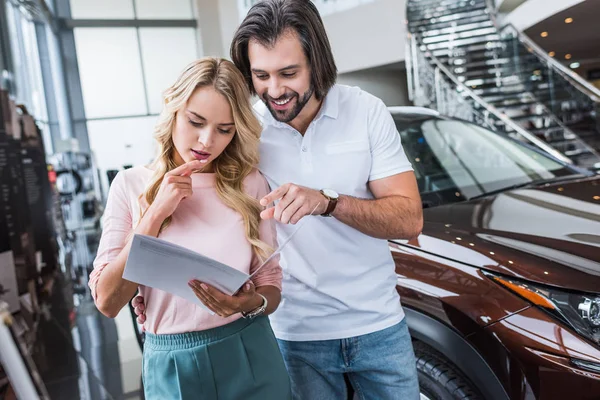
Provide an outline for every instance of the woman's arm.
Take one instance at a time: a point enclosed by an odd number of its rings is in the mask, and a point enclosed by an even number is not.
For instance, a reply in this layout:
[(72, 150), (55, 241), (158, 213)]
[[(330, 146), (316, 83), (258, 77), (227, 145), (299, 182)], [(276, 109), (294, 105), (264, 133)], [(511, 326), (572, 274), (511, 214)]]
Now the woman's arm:
[[(102, 273), (97, 282), (95, 291), (96, 295), (95, 299), (98, 309), (105, 315), (110, 318), (115, 318), (119, 312), (135, 294), (138, 287), (137, 283), (131, 282), (122, 278), (123, 273), (133, 238), (133, 234), (126, 238), (126, 243), (116, 258), (104, 267)], [(144, 216), (137, 227), (133, 232), (138, 234), (142, 234), (157, 237), (163, 220), (149, 212), (144, 215)]]
[(106, 316), (114, 318), (133, 296), (137, 289), (138, 285), (122, 278), (134, 233), (152, 236), (158, 236), (162, 222), (175, 211), (181, 200), (192, 195), (191, 180), (190, 176), (193, 171), (202, 167), (200, 161), (195, 160), (180, 166), (165, 174), (153, 203), (144, 214), (136, 228), (131, 232), (132, 226), (131, 211), (128, 205), (124, 177), (119, 173), (114, 181), (110, 191), (105, 212), (103, 232), (93, 274), (90, 278), (90, 287), (97, 307)]

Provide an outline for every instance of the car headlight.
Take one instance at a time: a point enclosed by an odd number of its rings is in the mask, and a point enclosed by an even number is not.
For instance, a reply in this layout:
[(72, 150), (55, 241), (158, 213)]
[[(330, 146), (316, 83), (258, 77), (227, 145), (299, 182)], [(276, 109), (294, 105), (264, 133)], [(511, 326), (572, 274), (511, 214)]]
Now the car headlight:
[(583, 302), (579, 304), (578, 308), (581, 313), (583, 318), (587, 320), (591, 325), (597, 328), (600, 327), (600, 298), (596, 298), (592, 299), (584, 298)]
[(496, 282), (532, 303), (548, 312), (552, 315), (557, 318), (583, 336), (600, 346), (600, 294), (570, 292), (563, 290), (549, 287), (535, 283), (527, 282), (506, 277), (487, 272), (483, 273)]

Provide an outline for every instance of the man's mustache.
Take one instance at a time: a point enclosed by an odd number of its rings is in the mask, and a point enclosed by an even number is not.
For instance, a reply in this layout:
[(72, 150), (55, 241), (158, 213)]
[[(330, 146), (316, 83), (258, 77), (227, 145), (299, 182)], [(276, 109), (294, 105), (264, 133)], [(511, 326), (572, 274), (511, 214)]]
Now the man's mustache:
[(278, 98), (273, 98), (266, 94), (263, 95), (263, 98), (268, 101), (282, 101), (293, 98), (294, 97), (298, 95), (294, 93), (291, 94), (285, 94), (282, 96)]

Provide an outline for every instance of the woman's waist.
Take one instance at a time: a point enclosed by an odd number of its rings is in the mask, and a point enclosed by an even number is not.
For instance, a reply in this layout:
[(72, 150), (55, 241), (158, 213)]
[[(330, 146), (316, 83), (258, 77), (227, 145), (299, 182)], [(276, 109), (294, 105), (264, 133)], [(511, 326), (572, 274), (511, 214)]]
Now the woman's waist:
[(145, 337), (144, 346), (156, 350), (161, 350), (170, 351), (180, 349), (187, 349), (208, 344), (219, 341), (236, 334), (245, 329), (253, 323), (268, 323), (267, 317), (260, 317), (250, 319), (238, 318), (230, 322), (230, 319), (221, 319), (229, 322), (225, 324), (217, 326), (211, 328), (177, 333), (160, 333), (158, 334), (147, 332)]
[(233, 322), (241, 317), (241, 315), (235, 315), (228, 318), (223, 318), (215, 314), (211, 314), (206, 308), (182, 298), (160, 290), (144, 286), (140, 286), (140, 293), (144, 299), (146, 320), (144, 324), (145, 330), (152, 334), (179, 334), (197, 331), (202, 331), (215, 328), (226, 325)]

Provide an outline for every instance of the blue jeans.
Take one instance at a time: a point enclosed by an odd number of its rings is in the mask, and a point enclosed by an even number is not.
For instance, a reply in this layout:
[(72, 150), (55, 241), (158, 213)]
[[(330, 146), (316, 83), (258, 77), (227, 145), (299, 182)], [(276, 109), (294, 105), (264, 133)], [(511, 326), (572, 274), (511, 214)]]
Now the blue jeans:
[(369, 334), (340, 340), (308, 341), (293, 341), (277, 340), (291, 379), (293, 400), (345, 400), (348, 396), (343, 374), (347, 375), (358, 398), (362, 400), (390, 400), (394, 399), (411, 400), (419, 400), (419, 388), (413, 347), (406, 322), (404, 320), (389, 328)]

